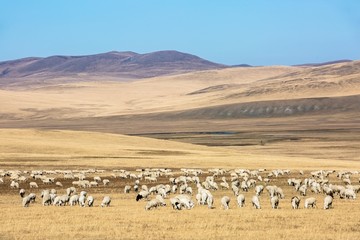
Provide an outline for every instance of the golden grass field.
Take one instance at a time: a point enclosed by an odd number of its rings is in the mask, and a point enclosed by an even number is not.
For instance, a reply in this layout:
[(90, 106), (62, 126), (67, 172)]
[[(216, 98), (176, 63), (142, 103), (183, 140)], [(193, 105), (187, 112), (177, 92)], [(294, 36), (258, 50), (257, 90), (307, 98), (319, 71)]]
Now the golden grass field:
[[(96, 199), (94, 208), (41, 206), (39, 196), (42, 189), (55, 187), (61, 195), (71, 184), (70, 180), (62, 180), (62, 176), (54, 176), (65, 185), (61, 188), (40, 183), (38, 189), (30, 189), (38, 195), (36, 203), (27, 208), (22, 207), (18, 190), (11, 189), (8, 176), (0, 187), (0, 239), (227, 239), (360, 239), (360, 200), (344, 200), (336, 196), (331, 210), (322, 210), (324, 195), (308, 192), (308, 196), (315, 196), (318, 202), (318, 209), (304, 209), (303, 196), (300, 210), (292, 210), (290, 204), (291, 196), (298, 195), (292, 187), (287, 186), (287, 178), (307, 178), (310, 171), (322, 169), (360, 171), (359, 110), (356, 97), (360, 94), (359, 61), (316, 67), (293, 67), (281, 66), (220, 69), (129, 81), (122, 81), (110, 76), (97, 76), (83, 75), (45, 79), (29, 79), (38, 84), (27, 84), (25, 77), (18, 86), (6, 86), (0, 89), (0, 169), (8, 170), (105, 169), (105, 173), (100, 175), (111, 180), (110, 186), (86, 189)], [(227, 169), (242, 168), (253, 169), (266, 168), (265, 176), (273, 169), (290, 169), (292, 174), (273, 179), (272, 183), (284, 188), (285, 198), (280, 200), (280, 210), (271, 209), (268, 196), (265, 191), (261, 197), (262, 210), (254, 210), (249, 202), (254, 193), (253, 188), (246, 194), (246, 208), (238, 208), (231, 190), (214, 191), (215, 209), (208, 210), (206, 206), (196, 206), (191, 210), (174, 211), (169, 206), (150, 211), (144, 211), (145, 201), (135, 202), (136, 193), (124, 194), (123, 187), (135, 180), (113, 179), (110, 175), (115, 168), (133, 171), (138, 168), (171, 168), (178, 175), (181, 168), (223, 168)], [(294, 102), (305, 100), (298, 108), (319, 104), (313, 97), (332, 103), (323, 110), (283, 116), (244, 116), (227, 118), (221, 114), (233, 111), (227, 104), (256, 104), (260, 101), (268, 101), (263, 105), (286, 107)], [(231, 196), (230, 210), (225, 211), (220, 208), (220, 200), (223, 195)], [(101, 200), (104, 195), (111, 195), (112, 201), (110, 208), (99, 208)], [(350, 177), (354, 185), (359, 185), (359, 174), (354, 174)], [(334, 174), (330, 176), (330, 183), (343, 184)], [(20, 183), (20, 187), (30, 192), (29, 183)], [(217, 112), (208, 111), (206, 107), (219, 107)], [(161, 177), (158, 183), (167, 183), (168, 179)], [(347, 108), (341, 108), (341, 103), (346, 103)], [(304, 170), (305, 175), (299, 175), (299, 170)], [(230, 134), (217, 134), (223, 131)]]
[[(0, 185), (0, 226), (0, 239), (67, 239), (71, 238), (86, 239), (220, 239), (228, 238), (255, 239), (357, 239), (360, 235), (359, 200), (346, 200), (335, 197), (332, 210), (322, 210), (323, 193), (315, 195), (309, 192), (309, 196), (315, 196), (318, 202), (318, 209), (303, 209), (303, 196), (300, 210), (291, 210), (290, 200), (293, 195), (298, 195), (292, 187), (287, 186), (287, 178), (306, 178), (311, 170), (324, 169), (339, 169), (360, 170), (360, 162), (356, 161), (337, 160), (319, 161), (310, 157), (292, 157), (273, 153), (266, 155), (255, 151), (203, 146), (156, 139), (101, 133), (66, 131), (49, 131), (12, 129), (0, 131), (0, 161), (2, 169), (18, 169), (22, 170), (45, 169), (49, 170), (62, 169), (81, 169), (94, 168), (107, 170), (102, 174), (90, 174), (89, 179), (96, 175), (109, 178), (111, 182), (108, 187), (87, 188), (88, 194), (95, 196), (95, 206), (91, 208), (42, 206), (39, 196), (41, 189), (54, 187), (61, 193), (65, 193), (65, 189), (72, 185), (70, 180), (62, 180), (60, 175), (55, 177), (64, 184), (63, 188), (38, 183), (39, 189), (28, 189), (28, 183), (20, 183), (20, 187), (37, 194), (37, 202), (26, 208), (21, 207), (21, 199), (17, 191), (9, 188), (9, 179), (5, 179), (5, 184)], [(293, 173), (275, 179), (270, 183), (283, 187), (285, 199), (280, 200), (280, 209), (276, 210), (271, 209), (268, 196), (265, 191), (260, 198), (262, 210), (254, 210), (250, 203), (250, 198), (254, 194), (253, 189), (246, 193), (246, 207), (241, 209), (237, 207), (235, 198), (231, 190), (221, 190), (213, 192), (215, 199), (215, 209), (210, 210), (205, 206), (196, 206), (191, 210), (174, 211), (166, 199), (168, 206), (149, 211), (144, 211), (145, 201), (135, 202), (136, 193), (123, 194), (123, 186), (135, 180), (113, 179), (110, 175), (113, 169), (125, 169), (132, 171), (139, 167), (171, 167), (178, 175), (180, 167), (204, 168), (222, 167), (227, 169), (244, 168), (291, 169)], [(230, 210), (222, 210), (220, 206), (220, 198), (226, 195), (231, 197)], [(99, 208), (103, 195), (109, 195), (112, 199), (111, 208)], [(146, 185), (150, 186), (169, 181), (163, 176), (158, 182)], [(351, 180), (357, 185), (360, 175), (354, 174)], [(334, 183), (341, 182), (332, 174), (330, 180)], [(299, 174), (299, 169), (306, 171), (304, 177)], [(201, 181), (205, 176), (200, 176)]]

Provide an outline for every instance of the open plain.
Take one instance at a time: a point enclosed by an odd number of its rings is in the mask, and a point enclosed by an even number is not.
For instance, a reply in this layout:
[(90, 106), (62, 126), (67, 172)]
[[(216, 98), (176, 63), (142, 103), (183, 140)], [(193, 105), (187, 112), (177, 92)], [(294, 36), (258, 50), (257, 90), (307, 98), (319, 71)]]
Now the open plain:
[[(346, 187), (345, 179), (336, 176), (342, 171), (356, 189), (359, 184), (360, 154), (359, 61), (342, 62), (317, 66), (228, 67), (210, 64), (191, 72), (175, 71), (151, 68), (151, 76), (118, 76), (109, 70), (112, 74), (79, 72), (66, 75), (41, 69), (36, 73), (17, 75), (27, 69), (39, 69), (29, 65), (34, 61), (37, 67), (46, 65), (51, 58), (2, 63), (2, 72), (8, 73), (7, 66), (14, 67), (9, 77), (1, 76), (0, 102), (0, 167), (4, 183), (0, 185), (0, 239), (144, 239), (226, 239), (357, 239), (360, 235), (359, 199), (342, 198), (340, 193), (334, 195), (333, 206), (330, 210), (323, 210), (324, 192), (314, 193), (309, 188), (305, 197), (288, 184), (288, 179), (315, 179), (323, 187), (331, 184)], [(255, 170), (266, 169), (257, 176), (249, 176), (259, 185), (268, 186), (275, 185), (283, 189), (285, 196), (280, 201), (279, 209), (272, 209), (268, 192), (264, 190), (260, 197), (261, 209), (253, 209), (250, 198), (255, 194), (253, 186), (247, 191), (239, 190), (246, 198), (245, 208), (237, 207), (236, 197), (231, 189), (210, 190), (214, 197), (214, 208), (196, 204), (197, 184), (191, 181), (187, 183), (193, 190), (192, 199), (196, 205), (190, 210), (173, 210), (169, 199), (180, 193), (172, 193), (164, 199), (167, 206), (145, 211), (146, 200), (135, 201), (137, 194), (132, 190), (136, 179), (113, 176), (117, 169), (133, 174), (148, 172), (144, 169), (171, 169), (172, 176), (157, 176), (157, 182), (149, 182), (139, 176), (140, 186), (174, 185), (168, 179), (186, 174), (180, 169), (202, 169), (203, 173), (198, 176), (201, 182), (214, 173), (210, 169), (226, 169), (224, 173), (216, 174), (215, 181), (220, 185), (223, 177), (230, 184), (233, 172), (243, 169)], [(78, 194), (82, 189), (95, 198), (94, 207), (64, 206), (42, 206), (41, 190), (56, 188), (58, 196), (65, 194), (66, 189), (74, 185), (73, 180), (65, 179), (62, 171), (85, 172), (85, 179), (91, 181), (96, 176), (110, 180), (109, 185), (86, 188), (76, 186)], [(36, 201), (24, 209), (19, 194), (20, 187), (37, 195)], [(10, 172), (20, 170), (27, 180), (19, 183), (19, 188), (10, 188)], [(30, 173), (39, 170), (61, 183), (62, 187), (33, 178)], [(111, 53), (96, 55), (95, 62), (122, 57), (124, 53)], [(309, 197), (316, 197), (317, 208), (304, 210), (304, 200)], [(223, 210), (219, 200), (224, 196), (230, 196), (230, 210)], [(292, 196), (301, 196), (300, 209), (291, 209)], [(99, 207), (103, 197), (108, 195), (112, 200), (109, 208)], [(334, 171), (328, 176), (311, 176), (315, 170)], [(275, 177), (268, 174), (280, 169), (291, 173)], [(165, 52), (159, 57), (155, 54), (141, 56), (157, 59), (174, 54)], [(28, 188), (31, 181), (37, 182), (38, 188)], [(124, 194), (126, 184), (132, 187), (130, 193)], [(238, 173), (238, 181), (247, 181)], [(200, 60), (191, 58), (193, 63)], [(263, 181), (268, 177), (270, 182)]]

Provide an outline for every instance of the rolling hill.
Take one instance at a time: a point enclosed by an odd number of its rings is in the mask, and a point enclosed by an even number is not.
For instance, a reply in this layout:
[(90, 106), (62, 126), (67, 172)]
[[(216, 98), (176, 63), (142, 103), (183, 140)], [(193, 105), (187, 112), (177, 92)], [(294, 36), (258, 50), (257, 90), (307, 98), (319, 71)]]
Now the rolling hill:
[(118, 52), (114, 51), (112, 52), (81, 56), (52, 56), (44, 58), (36, 58), (36, 57), (20, 59), (11, 61), (0, 62), (0, 86), (19, 84), (22, 85), (27, 83), (31, 84), (40, 79), (47, 80), (61, 77), (78, 76), (111, 76), (120, 79), (135, 79), (152, 77), (157, 76), (203, 70), (224, 68), (228, 66), (211, 62), (190, 54), (174, 51), (161, 51), (144, 54), (140, 54), (132, 52)]

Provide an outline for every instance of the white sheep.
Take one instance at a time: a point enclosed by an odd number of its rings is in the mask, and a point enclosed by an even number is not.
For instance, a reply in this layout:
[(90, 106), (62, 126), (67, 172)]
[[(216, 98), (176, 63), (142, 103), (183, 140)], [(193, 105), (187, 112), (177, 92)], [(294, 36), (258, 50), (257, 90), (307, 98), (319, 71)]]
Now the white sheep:
[(147, 199), (150, 193), (148, 191), (144, 190), (143, 190), (139, 192), (136, 198), (136, 201), (138, 201), (144, 198), (145, 199)]
[(273, 209), (277, 209), (279, 204), (279, 197), (277, 196), (273, 196), (270, 200), (271, 205)]
[(131, 186), (130, 185), (126, 185), (124, 188), (124, 193), (127, 194), (130, 192), (131, 188)]
[(70, 206), (73, 206), (79, 203), (79, 195), (75, 194), (76, 195), (72, 195), (70, 198), (69, 203)]
[(257, 197), (256, 195), (252, 197), (252, 204), (255, 209), (261, 209), (260, 202), (258, 196)]
[(103, 182), (104, 186), (108, 186), (110, 182), (110, 180), (106, 179), (104, 179)]
[(313, 197), (309, 198), (308, 197), (305, 201), (304, 206), (306, 208), (310, 208), (311, 205), (312, 208), (316, 207), (316, 199)]
[(326, 209), (330, 209), (332, 207), (333, 197), (328, 195), (324, 198), (324, 207), (325, 211)]
[(94, 203), (94, 198), (92, 196), (88, 196), (87, 199), (87, 203), (89, 207), (92, 207)]
[(221, 204), (224, 209), (224, 210), (228, 210), (229, 208), (230, 198), (227, 196), (225, 196), (221, 198)]
[(38, 188), (38, 186), (36, 182), (31, 182), (29, 183), (30, 187), (31, 188)]
[(105, 196), (103, 199), (102, 204), (101, 202), (101, 207), (109, 207), (111, 202), (111, 198), (109, 196)]
[(181, 204), (178, 198), (170, 198), (170, 202), (173, 208), (173, 209), (177, 210), (181, 210)]
[(295, 196), (293, 197), (292, 197), (291, 201), (292, 209), (299, 209), (300, 201), (301, 201), (299, 197)]
[(19, 194), (21, 197), (22, 199), (24, 197), (25, 193), (25, 189), (20, 189)]
[(245, 205), (245, 196), (243, 194), (239, 194), (237, 197), (237, 203), (239, 207), (244, 207)]

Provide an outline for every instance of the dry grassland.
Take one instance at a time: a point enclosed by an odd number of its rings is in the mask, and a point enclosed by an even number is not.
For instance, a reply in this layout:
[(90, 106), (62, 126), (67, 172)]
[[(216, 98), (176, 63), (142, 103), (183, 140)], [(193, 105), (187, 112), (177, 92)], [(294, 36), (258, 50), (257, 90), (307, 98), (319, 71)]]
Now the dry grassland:
[[(100, 176), (110, 178), (110, 186), (86, 189), (95, 199), (95, 208), (41, 206), (39, 197), (41, 189), (55, 187), (39, 183), (39, 189), (33, 190), (38, 196), (37, 202), (28, 208), (22, 208), (18, 190), (10, 190), (8, 177), (5, 184), (0, 186), (0, 239), (155, 239), (309, 239), (358, 239), (360, 235), (360, 203), (358, 199), (354, 201), (334, 198), (334, 208), (326, 211), (322, 209), (323, 194), (314, 195), (318, 201), (318, 209), (303, 209), (303, 196), (300, 210), (291, 210), (290, 200), (293, 195), (298, 195), (292, 187), (287, 186), (286, 179), (291, 177), (302, 178), (309, 175), (309, 171), (315, 169), (345, 169), (360, 170), (360, 163), (356, 161), (317, 161), (310, 157), (284, 157), (280, 155), (259, 153), (253, 154), (247, 150), (208, 147), (176, 142), (111, 134), (63, 131), (11, 130), (0, 130), (0, 165), (2, 169), (19, 169), (23, 170), (42, 169), (81, 169), (93, 167), (108, 170)], [(215, 209), (210, 210), (205, 206), (196, 206), (191, 210), (174, 211), (166, 199), (168, 206), (150, 211), (144, 211), (145, 201), (135, 202), (135, 192), (123, 194), (123, 186), (134, 181), (114, 179), (109, 176), (112, 169), (123, 169), (134, 170), (138, 167), (168, 167), (177, 170), (188, 166), (206, 169), (214, 167), (235, 168), (265, 168), (272, 169), (283, 168), (292, 169), (291, 175), (274, 179), (272, 183), (283, 188), (285, 195), (285, 199), (280, 200), (280, 209), (274, 210), (270, 208), (269, 198), (266, 192), (260, 198), (262, 209), (257, 211), (250, 206), (250, 198), (254, 193), (252, 189), (246, 194), (246, 208), (238, 208), (231, 190), (221, 190), (213, 192), (215, 199)], [(225, 195), (231, 197), (230, 210), (225, 211), (220, 208), (220, 198)], [(112, 199), (111, 208), (99, 208), (103, 195), (110, 195)], [(72, 185), (70, 180), (65, 181), (58, 176), (58, 180), (63, 182), (64, 188), (56, 188), (59, 193), (64, 193), (64, 189)], [(19, 183), (29, 194), (28, 183)], [(329, 181), (336, 183), (340, 182), (333, 174)], [(298, 169), (305, 169), (305, 176), (299, 176)], [(167, 183), (167, 178), (160, 178), (158, 183)], [(352, 179), (356, 185), (359, 177), (355, 174)]]

